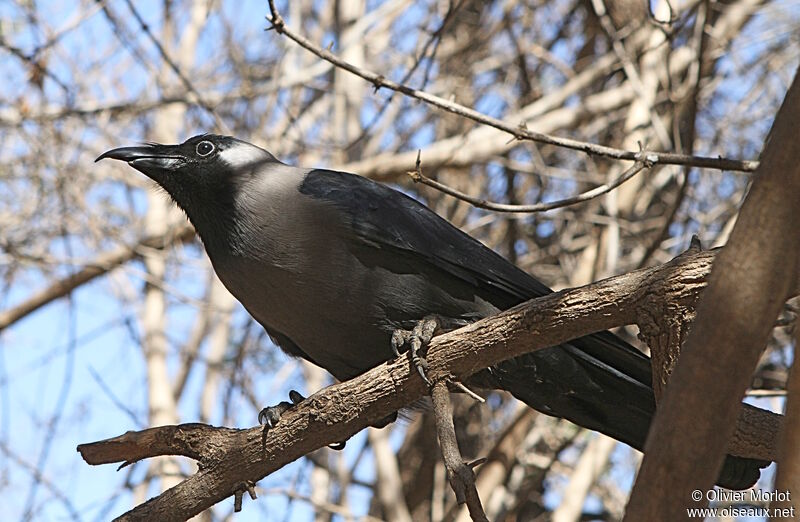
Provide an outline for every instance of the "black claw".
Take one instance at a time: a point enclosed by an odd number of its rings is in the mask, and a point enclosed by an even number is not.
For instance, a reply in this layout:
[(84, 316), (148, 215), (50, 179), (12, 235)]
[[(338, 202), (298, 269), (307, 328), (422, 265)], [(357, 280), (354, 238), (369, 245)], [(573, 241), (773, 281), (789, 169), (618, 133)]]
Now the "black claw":
[(263, 408), (258, 415), (259, 424), (264, 425), (266, 429), (271, 429), (276, 426), (280, 418), (284, 413), (304, 400), (306, 400), (304, 396), (295, 390), (290, 390), (289, 394), (289, 398), (291, 402), (283, 401), (276, 405)]
[(303, 396), (294, 390), (290, 390), (289, 397), (292, 402), (283, 401), (274, 406), (269, 406), (262, 409), (258, 415), (258, 423), (263, 426), (262, 435), (262, 447), (265, 447), (268, 431), (276, 426), (284, 413), (303, 400)]
[(417, 370), (419, 374), (423, 380), (429, 387), (432, 386), (432, 383), (426, 374), (427, 366), (427, 361), (419, 357), (414, 363)]
[(290, 390), (289, 393), (289, 397), (293, 404), (293, 405), (297, 405), (301, 402), (305, 400), (305, 397), (301, 394), (295, 390)]
[(268, 429), (274, 428), (277, 424), (282, 414), (293, 405), (285, 401), (284, 401), (274, 406), (265, 407), (259, 412), (258, 417), (259, 424), (263, 425)]
[[(295, 390), (289, 390), (289, 398), (291, 402), (283, 401), (276, 405), (263, 408), (258, 415), (259, 424), (264, 426), (262, 434), (262, 445), (266, 443), (267, 432), (275, 427), (284, 413), (293, 407), (305, 400), (304, 396)], [(327, 447), (339, 451), (345, 449), (346, 441), (331, 444)]]
[(420, 353), (422, 350), (422, 341), (416, 336), (412, 341), (411, 349), (410, 352), (411, 360), (424, 382), (429, 386), (433, 385), (427, 377), (426, 372), (428, 366), (427, 361)]

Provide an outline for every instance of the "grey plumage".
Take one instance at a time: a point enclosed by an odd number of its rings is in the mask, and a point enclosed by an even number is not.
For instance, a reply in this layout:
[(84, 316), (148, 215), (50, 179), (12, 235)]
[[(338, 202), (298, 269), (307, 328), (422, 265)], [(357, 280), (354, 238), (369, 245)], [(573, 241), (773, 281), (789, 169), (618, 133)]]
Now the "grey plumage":
[[(174, 146), (156, 145), (115, 149), (100, 156), (124, 160), (159, 183), (169, 193), (193, 223), (222, 282), (285, 352), (311, 360), (340, 379), (349, 379), (393, 357), (390, 339), (395, 329), (409, 329), (425, 317), (435, 313), (453, 325), (465, 324), (552, 291), (412, 198), (383, 185), (349, 173), (289, 167), (256, 146), (225, 136), (201, 135)], [(605, 331), (501, 363), (472, 377), (472, 384), (506, 390), (539, 411), (564, 418), (642, 449), (654, 410), (649, 358), (617, 337)], [(718, 482), (728, 487), (747, 488), (758, 478), (761, 462), (729, 456)]]

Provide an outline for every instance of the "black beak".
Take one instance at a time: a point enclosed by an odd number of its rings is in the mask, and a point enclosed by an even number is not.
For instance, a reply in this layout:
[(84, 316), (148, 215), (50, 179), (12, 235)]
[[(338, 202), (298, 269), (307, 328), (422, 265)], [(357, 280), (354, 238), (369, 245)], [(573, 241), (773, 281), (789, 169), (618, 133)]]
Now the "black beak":
[(156, 145), (155, 144), (136, 147), (123, 147), (110, 150), (100, 155), (95, 161), (96, 162), (107, 158), (125, 161), (138, 170), (147, 169), (170, 169), (186, 161), (184, 157), (177, 153), (174, 146)]

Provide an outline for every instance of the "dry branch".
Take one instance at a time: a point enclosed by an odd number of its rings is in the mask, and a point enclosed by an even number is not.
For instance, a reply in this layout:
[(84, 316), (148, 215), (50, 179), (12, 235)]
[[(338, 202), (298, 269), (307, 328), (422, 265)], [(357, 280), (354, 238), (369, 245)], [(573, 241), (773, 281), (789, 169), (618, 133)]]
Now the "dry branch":
[[(240, 490), (243, 483), (254, 482), (312, 451), (347, 438), (425, 395), (428, 389), (405, 357), (400, 357), (349, 381), (324, 389), (285, 413), (279, 424), (262, 438), (261, 427), (239, 430), (191, 425), (152, 428), (146, 437), (158, 437), (151, 430), (162, 431), (163, 438), (149, 451), (129, 441), (141, 441), (144, 435), (128, 433), (116, 438), (79, 446), (79, 450), (88, 463), (128, 462), (146, 457), (165, 454), (164, 447), (174, 445), (173, 454), (187, 455), (202, 447), (211, 449), (199, 457), (200, 472), (122, 516), (120, 520), (180, 520), (193, 516)], [(433, 339), (427, 354), (429, 378), (434, 382), (465, 379), (475, 372), (508, 358), (568, 341), (576, 337), (625, 324), (637, 323), (656, 295), (661, 299), (674, 299), (689, 306), (696, 301), (703, 288), (714, 257), (714, 251), (681, 256), (662, 266), (643, 269), (578, 288), (558, 292), (522, 304), (512, 309)], [(728, 451), (736, 455), (762, 457), (775, 454), (776, 432), (761, 432), (764, 438), (753, 448), (745, 446), (750, 442), (745, 436), (739, 439), (739, 447), (729, 446)], [(780, 416), (748, 406), (742, 419), (777, 420)], [(209, 440), (203, 443), (196, 442), (193, 437), (204, 432)], [(741, 433), (753, 433), (752, 426), (742, 426)]]
[(463, 459), (458, 447), (453, 420), (453, 411), (446, 380), (440, 380), (433, 385), (431, 395), (439, 442), (449, 481), (454, 492), (459, 505), (466, 504), (473, 522), (488, 522), (479, 498), (473, 470)]
[(127, 262), (140, 256), (143, 248), (163, 249), (173, 244), (190, 240), (194, 235), (194, 228), (185, 222), (175, 229), (169, 230), (166, 234), (147, 237), (132, 246), (123, 246), (109, 252), (99, 255), (94, 261), (77, 272), (54, 282), (47, 287), (35, 293), (19, 304), (9, 309), (0, 311), (0, 331), (8, 327), (33, 312), (55, 300), (65, 296), (80, 286), (87, 283)]
[[(364, 69), (339, 58), (328, 50), (312, 42), (287, 26), (274, 4), (274, 0), (269, 0), (271, 29), (286, 36), (304, 48), (337, 67), (356, 75), (371, 83), (377, 89), (384, 87), (422, 101), (430, 105), (457, 115), (500, 130), (519, 140), (528, 140), (579, 151), (598, 156), (619, 160), (640, 161), (639, 153), (567, 138), (558, 137), (530, 130), (523, 124), (511, 124), (459, 104), (420, 90), (389, 80), (383, 75)], [(699, 167), (750, 172), (756, 169), (759, 162), (684, 155), (666, 152), (654, 152), (647, 155), (647, 161), (653, 165), (660, 164), (683, 165)]]
[(797, 203), (800, 199), (800, 157), (796, 146), (796, 123), (800, 118), (800, 75), (796, 75), (775, 120), (751, 189), (743, 205), (729, 242), (719, 255), (709, 279), (709, 286), (697, 308), (697, 317), (653, 423), (645, 448), (645, 457), (626, 512), (626, 520), (676, 520), (685, 517), (693, 490), (705, 491), (712, 487), (725, 455), (725, 443), (733, 433), (742, 398), (759, 357), (765, 347), (780, 309), (796, 285), (800, 245), (800, 216), (797, 212)]
[(424, 175), (421, 166), (421, 152), (418, 152), (415, 170), (407, 172), (415, 183), (421, 183), (468, 203), (476, 207), (497, 212), (524, 213), (544, 212), (588, 201), (608, 193), (643, 170), (652, 167), (647, 160), (647, 154), (644, 150), (640, 152), (640, 158), (611, 182), (600, 185), (577, 195), (559, 200), (526, 205), (518, 204), (503, 204), (489, 201), (485, 199), (472, 197), (465, 193)]
[[(797, 362), (797, 356), (795, 351), (795, 358), (789, 376), (787, 387), (788, 394), (785, 412), (786, 418), (780, 436), (779, 460), (775, 491), (785, 491), (795, 493), (800, 491), (800, 447), (797, 443), (800, 438), (800, 366)], [(793, 509), (792, 497), (771, 504), (771, 508)], [(800, 344), (800, 328), (795, 329), (795, 350)], [(773, 520), (779, 519), (773, 511)]]

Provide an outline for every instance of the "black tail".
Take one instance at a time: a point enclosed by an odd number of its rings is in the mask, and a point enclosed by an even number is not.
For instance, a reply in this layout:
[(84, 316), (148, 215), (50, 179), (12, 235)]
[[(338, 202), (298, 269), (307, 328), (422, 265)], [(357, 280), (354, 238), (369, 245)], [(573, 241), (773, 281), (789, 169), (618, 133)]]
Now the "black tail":
[[(639, 450), (643, 449), (650, 423), (655, 412), (655, 401), (651, 383), (650, 359), (618, 337), (608, 332), (602, 332), (572, 341), (568, 344), (538, 351), (505, 361), (475, 376), (476, 384), (505, 390), (538, 411), (550, 415), (567, 419), (580, 426), (606, 434)], [(768, 462), (727, 455), (716, 484), (729, 489), (748, 489), (759, 479), (760, 471)]]

